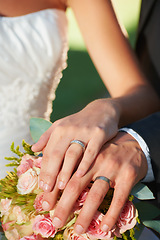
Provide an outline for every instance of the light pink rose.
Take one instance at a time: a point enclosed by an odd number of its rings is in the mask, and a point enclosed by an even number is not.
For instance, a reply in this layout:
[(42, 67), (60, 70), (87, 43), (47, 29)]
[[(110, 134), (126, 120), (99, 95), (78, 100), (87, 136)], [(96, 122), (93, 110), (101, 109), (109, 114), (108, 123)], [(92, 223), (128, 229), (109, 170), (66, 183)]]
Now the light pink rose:
[(136, 224), (137, 222), (136, 218), (138, 217), (138, 213), (135, 207), (132, 202), (128, 200), (125, 205), (118, 219), (116, 224), (119, 230), (120, 235), (121, 234), (128, 230), (133, 228)]
[(35, 200), (34, 205), (33, 205), (37, 212), (43, 211), (42, 205), (43, 197), (44, 193), (41, 193), (37, 195)]
[(11, 208), (11, 205), (12, 199), (11, 199), (5, 198), (7, 199), (1, 199), (0, 206), (1, 217), (4, 215), (8, 215)]
[(39, 235), (38, 235), (33, 234), (29, 236), (25, 236), (19, 240), (42, 240), (46, 238), (43, 238)]
[(15, 222), (16, 221), (11, 221), (7, 222), (3, 224), (2, 225), (3, 231), (7, 231), (11, 229), (13, 229), (13, 227), (12, 227)]
[(33, 168), (33, 161), (30, 155), (28, 154), (27, 154), (23, 156), (20, 164), (17, 168), (17, 175), (19, 176), (24, 173), (31, 168)]
[(74, 230), (73, 226), (66, 228), (63, 234), (63, 239), (66, 240), (90, 240), (90, 239), (86, 233), (84, 234), (79, 235), (74, 232)]
[(47, 217), (43, 215), (39, 215), (35, 217), (33, 225), (33, 230), (35, 234), (40, 234), (43, 238), (54, 237), (56, 233), (56, 231), (55, 227), (52, 222), (52, 220), (48, 215)]
[(29, 220), (27, 215), (24, 215), (26, 214), (22, 211), (20, 206), (15, 205), (13, 208), (9, 217), (11, 220), (15, 220), (17, 224), (20, 224), (25, 223)]
[(112, 230), (107, 232), (107, 233), (102, 231), (100, 228), (101, 223), (104, 216), (103, 214), (97, 211), (93, 219), (90, 224), (86, 233), (91, 237), (89, 238), (103, 239), (112, 240), (114, 237), (114, 233), (115, 229)]
[(34, 163), (34, 167), (41, 168), (42, 158), (43, 157), (35, 157), (34, 160), (33, 165)]
[(37, 167), (35, 168), (41, 168), (42, 157), (38, 157), (29, 155), (30, 154), (25, 154), (22, 158), (20, 165), (17, 168), (17, 175), (20, 176), (20, 175), (25, 173), (25, 172), (31, 168)]
[(20, 176), (18, 180), (17, 189), (18, 193), (22, 195), (26, 194), (31, 193), (36, 189), (38, 188), (38, 177), (36, 173), (33, 169), (31, 169), (27, 170), (24, 174), (20, 175)]
[(19, 240), (20, 238), (20, 236), (17, 230), (18, 229), (13, 228), (15, 229), (8, 230), (10, 231), (5, 231), (5, 235), (8, 240)]

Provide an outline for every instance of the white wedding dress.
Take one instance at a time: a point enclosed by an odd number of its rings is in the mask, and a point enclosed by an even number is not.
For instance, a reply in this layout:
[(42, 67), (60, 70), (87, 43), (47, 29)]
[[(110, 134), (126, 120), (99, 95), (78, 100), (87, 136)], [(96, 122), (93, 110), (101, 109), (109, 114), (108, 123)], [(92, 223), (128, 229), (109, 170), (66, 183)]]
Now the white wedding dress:
[(10, 144), (14, 141), (15, 145), (19, 144), (19, 146), (24, 138), (28, 143), (32, 143), (29, 130), (29, 121), (30, 117), (42, 117), (48, 119), (52, 110), (52, 101), (55, 97), (55, 91), (62, 75), (62, 71), (66, 66), (67, 53), (68, 49), (67, 32), (67, 19), (64, 11), (48, 9), (18, 17), (0, 17), (0, 179), (6, 175), (6, 170), (11, 170), (7, 167), (6, 169), (5, 164), (9, 162), (3, 157), (13, 155), (10, 151)]

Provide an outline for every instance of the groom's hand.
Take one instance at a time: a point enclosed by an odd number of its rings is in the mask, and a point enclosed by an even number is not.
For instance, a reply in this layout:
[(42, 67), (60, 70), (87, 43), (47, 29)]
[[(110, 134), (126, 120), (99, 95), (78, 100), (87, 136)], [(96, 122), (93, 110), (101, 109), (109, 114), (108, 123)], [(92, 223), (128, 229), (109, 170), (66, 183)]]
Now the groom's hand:
[[(133, 186), (139, 181), (144, 178), (147, 172), (147, 162), (145, 157), (139, 145), (131, 136), (126, 133), (120, 132), (116, 137), (106, 144), (104, 146), (98, 156), (93, 165), (90, 169), (84, 176), (80, 178), (76, 176), (76, 172), (71, 178), (63, 192), (63, 193), (55, 209), (53, 222), (57, 228), (62, 227), (65, 223), (74, 206), (75, 203), (80, 194), (89, 183), (91, 180), (95, 180), (96, 176), (105, 176), (111, 180), (110, 184), (114, 189), (114, 195), (109, 209), (102, 222), (101, 226), (102, 230), (106, 232), (112, 228), (116, 222), (119, 215), (128, 197)], [(98, 179), (94, 182), (89, 192), (86, 200), (79, 215), (75, 224), (75, 231), (80, 234), (86, 231), (95, 213), (102, 201), (104, 197), (109, 189), (109, 184), (103, 180)], [(49, 210), (53, 208), (57, 200), (58, 190), (56, 186), (53, 191), (54, 192), (44, 194), (44, 200), (43, 204), (44, 210)]]

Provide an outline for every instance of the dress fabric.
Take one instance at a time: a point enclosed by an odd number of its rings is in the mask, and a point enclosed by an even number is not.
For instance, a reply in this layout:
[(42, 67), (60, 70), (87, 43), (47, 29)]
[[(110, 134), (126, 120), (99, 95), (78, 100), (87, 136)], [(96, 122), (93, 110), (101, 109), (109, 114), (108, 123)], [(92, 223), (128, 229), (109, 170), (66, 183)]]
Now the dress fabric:
[(62, 71), (66, 66), (68, 46), (67, 35), (67, 19), (64, 11), (54, 9), (48, 9), (18, 17), (0, 17), (0, 179), (6, 175), (6, 170), (10, 171), (10, 168), (4, 166), (9, 162), (3, 158), (14, 154), (10, 152), (10, 144), (14, 141), (15, 145), (21, 145), (22, 139), (24, 139), (31, 144), (32, 141), (29, 130), (29, 121), (30, 117), (42, 117), (49, 120), (49, 117), (52, 110), (52, 102), (55, 97), (55, 91), (62, 76)]

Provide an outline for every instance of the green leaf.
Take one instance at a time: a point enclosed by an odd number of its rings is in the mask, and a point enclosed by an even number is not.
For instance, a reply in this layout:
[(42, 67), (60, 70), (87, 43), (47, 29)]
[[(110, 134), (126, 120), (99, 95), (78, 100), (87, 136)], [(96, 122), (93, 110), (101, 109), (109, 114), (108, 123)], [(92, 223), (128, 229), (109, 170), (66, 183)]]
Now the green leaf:
[(160, 233), (160, 220), (153, 220), (151, 221), (143, 221), (143, 223), (145, 226), (150, 228), (153, 229), (159, 233)]
[(142, 224), (138, 224), (137, 229), (135, 231), (135, 239), (137, 239), (138, 240), (140, 236), (141, 235), (144, 228), (144, 225)]
[(34, 142), (37, 142), (41, 136), (52, 124), (52, 123), (42, 118), (31, 118), (30, 121), (30, 131), (32, 138)]
[(137, 198), (141, 200), (144, 200), (155, 199), (153, 194), (147, 186), (139, 182), (139, 183), (136, 184), (133, 188), (131, 192), (131, 195), (133, 195)]
[(138, 211), (139, 217), (142, 222), (145, 221), (149, 221), (155, 218), (160, 215), (160, 209), (155, 206), (154, 205), (147, 202), (141, 201), (139, 202), (138, 202), (134, 204)]

